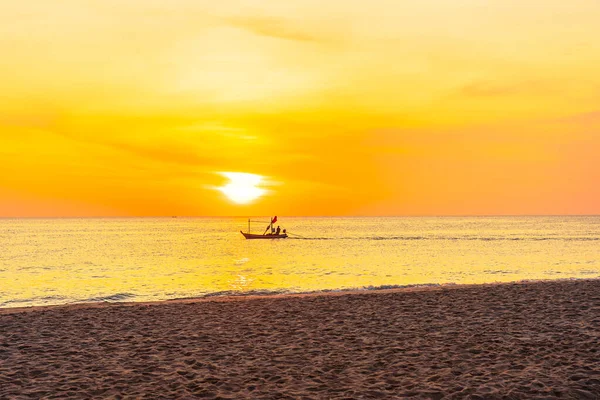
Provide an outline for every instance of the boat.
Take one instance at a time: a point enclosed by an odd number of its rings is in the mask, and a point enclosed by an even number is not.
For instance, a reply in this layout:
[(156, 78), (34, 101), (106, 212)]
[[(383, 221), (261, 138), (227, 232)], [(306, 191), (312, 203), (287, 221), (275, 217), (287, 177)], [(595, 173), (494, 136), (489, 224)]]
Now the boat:
[(283, 239), (288, 237), (288, 235), (286, 234), (278, 234), (280, 235), (274, 234), (275, 235), (267, 234), (263, 235), (259, 234), (243, 233), (245, 232), (240, 231), (245, 238), (248, 239)]
[[(244, 232), (240, 230), (240, 233), (247, 239), (284, 239), (288, 237), (285, 229), (284, 228), (283, 233), (279, 234), (274, 233), (273, 224), (278, 221), (277, 220), (277, 216), (271, 219), (270, 223), (267, 228), (263, 234), (256, 234), (250, 233), (250, 218), (248, 221), (248, 232)], [(267, 234), (268, 230), (271, 232)]]

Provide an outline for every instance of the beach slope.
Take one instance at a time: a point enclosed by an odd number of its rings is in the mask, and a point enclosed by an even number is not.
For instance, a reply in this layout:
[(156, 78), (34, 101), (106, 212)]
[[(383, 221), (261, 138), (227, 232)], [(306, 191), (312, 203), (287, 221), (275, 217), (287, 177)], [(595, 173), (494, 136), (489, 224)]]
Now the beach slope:
[(362, 293), (184, 301), (149, 304), (115, 304), (63, 306), (25, 310), (0, 309), (0, 398), (91, 398), (95, 397), (178, 398), (313, 398), (336, 399), (413, 397), (418, 398), (600, 398), (600, 280), (588, 280), (450, 287), (422, 290), (398, 290)]

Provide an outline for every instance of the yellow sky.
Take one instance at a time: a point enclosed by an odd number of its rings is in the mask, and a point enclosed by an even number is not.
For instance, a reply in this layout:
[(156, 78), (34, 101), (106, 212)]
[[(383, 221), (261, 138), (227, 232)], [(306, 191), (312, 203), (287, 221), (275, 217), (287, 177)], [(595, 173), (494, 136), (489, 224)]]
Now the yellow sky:
[[(598, 0), (511, 0), (335, 1), (297, 0), (249, 1), (67, 0), (59, 1), (0, 2), (0, 216), (201, 215), (333, 215), (600, 214), (600, 16)], [(227, 183), (222, 171), (261, 174), (267, 195), (248, 205), (235, 204), (216, 188)]]

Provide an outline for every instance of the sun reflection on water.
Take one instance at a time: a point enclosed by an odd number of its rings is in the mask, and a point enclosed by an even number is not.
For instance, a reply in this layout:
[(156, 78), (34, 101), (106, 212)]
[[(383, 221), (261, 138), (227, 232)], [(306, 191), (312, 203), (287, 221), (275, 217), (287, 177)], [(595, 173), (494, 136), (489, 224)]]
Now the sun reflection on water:
[(0, 253), (0, 307), (91, 301), (145, 301), (198, 296), (219, 292), (240, 292), (273, 291), (299, 292), (396, 285), (502, 282), (529, 279), (584, 278), (600, 277), (600, 217), (430, 218), (281, 218), (287, 229), (311, 240), (289, 238), (276, 241), (247, 241), (238, 232), (247, 225), (247, 218), (193, 218), (0, 220), (0, 242), (6, 245)]

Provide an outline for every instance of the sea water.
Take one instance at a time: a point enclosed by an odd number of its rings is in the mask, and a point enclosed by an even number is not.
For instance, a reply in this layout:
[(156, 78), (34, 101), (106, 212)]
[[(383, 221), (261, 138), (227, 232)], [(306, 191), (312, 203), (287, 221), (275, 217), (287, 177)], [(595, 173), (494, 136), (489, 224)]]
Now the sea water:
[[(229, 294), (288, 293), (356, 289), (370, 289), (416, 285), (463, 284), (549, 279), (600, 278), (600, 217), (373, 217), (317, 218), (280, 216), (279, 224), (290, 233), (290, 238), (277, 240), (245, 240), (239, 231), (247, 231), (247, 218), (194, 218), (0, 219), (0, 307), (12, 307), (102, 301), (147, 301)], [(268, 224), (269, 218), (253, 217), (252, 233), (262, 233)]]

